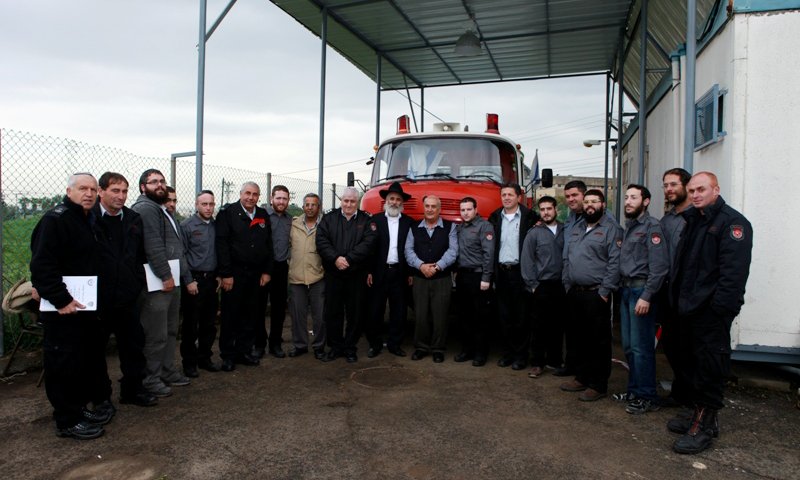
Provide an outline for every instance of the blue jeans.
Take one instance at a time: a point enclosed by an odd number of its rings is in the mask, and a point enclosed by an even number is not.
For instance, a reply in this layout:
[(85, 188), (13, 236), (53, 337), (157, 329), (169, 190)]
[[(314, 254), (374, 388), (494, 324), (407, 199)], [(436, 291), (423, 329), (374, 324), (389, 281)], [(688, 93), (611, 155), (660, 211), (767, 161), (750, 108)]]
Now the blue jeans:
[(622, 344), (624, 353), (629, 366), (628, 393), (648, 400), (653, 400), (657, 398), (656, 387), (655, 360), (655, 336), (656, 332), (655, 321), (655, 304), (651, 302), (649, 312), (643, 316), (635, 315), (635, 305), (644, 289), (643, 287), (635, 288), (624, 287), (620, 289), (621, 295), (620, 311)]

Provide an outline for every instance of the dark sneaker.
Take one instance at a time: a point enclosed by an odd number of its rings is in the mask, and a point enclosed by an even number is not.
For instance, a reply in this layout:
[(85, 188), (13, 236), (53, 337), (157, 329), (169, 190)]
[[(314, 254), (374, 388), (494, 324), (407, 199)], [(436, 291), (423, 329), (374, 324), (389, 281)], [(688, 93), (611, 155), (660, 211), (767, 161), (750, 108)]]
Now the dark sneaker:
[(172, 380), (165, 382), (168, 386), (187, 386), (191, 384), (191, 380), (185, 376), (179, 375), (179, 376)]
[(148, 389), (148, 393), (149, 393), (156, 397), (160, 398), (167, 397), (172, 395), (172, 391), (170, 387), (165, 385), (161, 384)]
[(95, 405), (94, 408), (95, 411), (107, 414), (112, 418), (116, 414), (117, 410), (113, 403), (109, 399)]
[(82, 440), (87, 440), (96, 438), (102, 436), (104, 432), (103, 426), (90, 423), (86, 421), (82, 421), (71, 427), (56, 430), (56, 436), (64, 438), (72, 438)]
[(630, 414), (637, 415), (644, 414), (648, 412), (652, 412), (657, 411), (661, 408), (659, 405), (649, 400), (641, 398), (636, 398), (628, 403), (625, 408), (625, 411)]
[(90, 410), (86, 408), (82, 408), (82, 416), (84, 421), (96, 425), (104, 425), (109, 423), (113, 415), (106, 411), (94, 410)]
[(618, 393), (611, 394), (611, 398), (615, 401), (629, 403), (636, 399), (635, 395), (631, 394), (627, 392), (622, 392)]

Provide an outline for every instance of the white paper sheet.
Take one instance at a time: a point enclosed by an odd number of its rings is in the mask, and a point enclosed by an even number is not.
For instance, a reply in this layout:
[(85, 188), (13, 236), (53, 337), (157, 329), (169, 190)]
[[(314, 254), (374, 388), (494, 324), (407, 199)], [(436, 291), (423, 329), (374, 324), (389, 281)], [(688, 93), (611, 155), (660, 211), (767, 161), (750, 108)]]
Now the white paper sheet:
[[(148, 292), (159, 291), (163, 289), (163, 281), (155, 275), (150, 265), (146, 263), (144, 266), (146, 277), (147, 288)], [(180, 286), (180, 268), (179, 259), (168, 260), (172, 276), (175, 282), (175, 287)]]
[[(98, 276), (65, 276), (61, 278), (71, 296), (80, 303), (87, 307), (78, 311), (97, 311), (97, 288)], [(43, 297), (40, 301), (40, 312), (56, 312), (57, 308)]]

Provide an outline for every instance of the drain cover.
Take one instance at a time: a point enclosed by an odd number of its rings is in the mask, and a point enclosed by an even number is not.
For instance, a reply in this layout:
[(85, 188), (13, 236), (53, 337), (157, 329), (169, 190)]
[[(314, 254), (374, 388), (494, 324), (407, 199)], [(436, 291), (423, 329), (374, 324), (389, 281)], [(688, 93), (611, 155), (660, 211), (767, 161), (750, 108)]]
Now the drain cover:
[(371, 388), (393, 388), (405, 386), (419, 382), (419, 374), (401, 367), (393, 366), (387, 366), (385, 367), (375, 367), (354, 371), (350, 378), (356, 383), (363, 386)]

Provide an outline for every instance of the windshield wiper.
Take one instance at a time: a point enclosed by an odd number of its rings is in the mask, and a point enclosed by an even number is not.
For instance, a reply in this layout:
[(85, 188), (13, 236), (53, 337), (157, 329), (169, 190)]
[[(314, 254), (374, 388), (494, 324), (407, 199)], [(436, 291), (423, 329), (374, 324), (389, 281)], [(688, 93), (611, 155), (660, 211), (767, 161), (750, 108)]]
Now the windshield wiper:
[(415, 179), (408, 176), (408, 175), (404, 174), (400, 174), (398, 175), (394, 175), (383, 178), (378, 180), (378, 182), (380, 182), (386, 180), (403, 179), (408, 180), (415, 183)]
[(418, 179), (427, 177), (444, 178), (451, 180), (458, 183), (458, 179), (447, 173), (440, 172), (436, 172), (434, 173), (430, 173), (426, 174), (416, 175), (415, 178)]
[(469, 174), (467, 175), (462, 175), (457, 178), (484, 178), (488, 179), (499, 186), (503, 184), (494, 177), (490, 175), (482, 174)]

